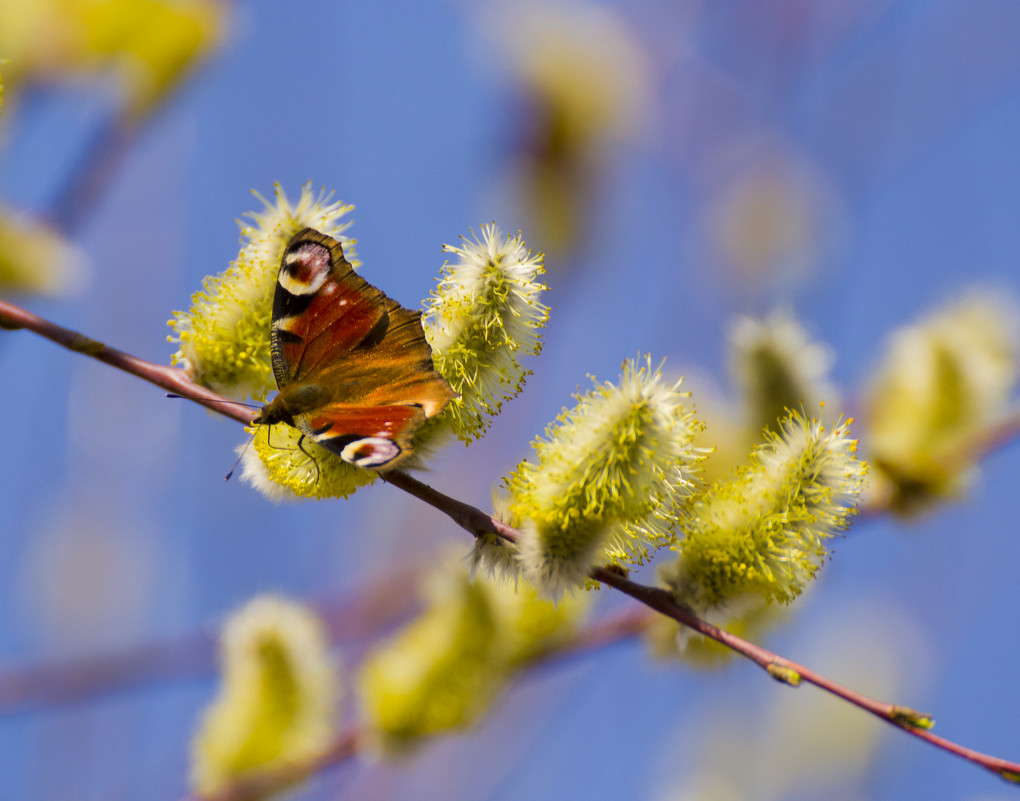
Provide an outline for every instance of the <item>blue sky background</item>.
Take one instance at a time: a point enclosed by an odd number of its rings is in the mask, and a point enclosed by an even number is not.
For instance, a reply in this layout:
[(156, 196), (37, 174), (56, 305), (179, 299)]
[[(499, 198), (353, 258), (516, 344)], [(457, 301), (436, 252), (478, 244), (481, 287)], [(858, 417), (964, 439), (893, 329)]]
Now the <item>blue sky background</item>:
[[(725, 389), (726, 334), (732, 315), (787, 305), (838, 355), (833, 375), (848, 398), (858, 398), (890, 332), (974, 284), (1020, 290), (1020, 4), (991, 0), (775, 0), (624, 4), (623, 16), (652, 66), (650, 113), (636, 136), (606, 146), (588, 230), (573, 255), (548, 264), (552, 318), (528, 388), (469, 450), (455, 444), (438, 457), (424, 480), (478, 506), (587, 377), (614, 378), (623, 359), (645, 351), (695, 380), (695, 404), (708, 376)], [(227, 42), (150, 121), (74, 237), (91, 264), (89, 280), (75, 297), (23, 300), (44, 316), (151, 361), (169, 360), (166, 319), (238, 252), (237, 219), (278, 181), (293, 199), (308, 180), (351, 203), (363, 275), (412, 308), (429, 292), (444, 258), (440, 247), (492, 220), (540, 249), (524, 210), (507, 198), (513, 146), (527, 128), (527, 105), (504, 61), (503, 44), (528, 32), (508, 23), (497, 37), (481, 32), (488, 6), (437, 2), (354, 3), (250, 1), (233, 7)], [(431, 564), (451, 548), (467, 551), (467, 537), (438, 514), (387, 486), (368, 487), (347, 501), (274, 506), (240, 482), (222, 482), (243, 434), (237, 425), (24, 332), (0, 336), (4, 459), (0, 463), (0, 667), (93, 653), (207, 627), (260, 591), (277, 591), (303, 598), (343, 595), (396, 566)], [(403, 765), (350, 764), (321, 776), (300, 798), (707, 798), (718, 777), (748, 776), (746, 798), (988, 799), (1008, 796), (1004, 782), (805, 688), (793, 693), (743, 661), (712, 672), (653, 661), (632, 641), (535, 672), (478, 731), (437, 742)], [(1020, 451), (1011, 444), (990, 456), (970, 497), (916, 522), (872, 519), (854, 525), (814, 589), (762, 643), (867, 693), (932, 713), (941, 735), (994, 755), (1020, 760), (1020, 594), (1017, 587)], [(0, 716), (0, 798), (169, 799), (184, 795), (189, 736), (214, 687), (212, 676), (119, 692), (84, 702)], [(117, 104), (113, 90), (79, 86), (38, 93), (14, 109), (0, 155), (0, 191), (5, 202), (46, 214), (74, 162)], [(803, 280), (765, 282), (758, 292), (736, 278), (710, 234), (728, 189), (774, 169), (803, 189), (810, 245), (798, 253)], [(783, 768), (836, 732), (848, 739), (810, 761), (824, 777), (783, 784)], [(851, 741), (868, 743), (856, 763), (842, 765)], [(603, 591), (601, 610), (627, 605)]]

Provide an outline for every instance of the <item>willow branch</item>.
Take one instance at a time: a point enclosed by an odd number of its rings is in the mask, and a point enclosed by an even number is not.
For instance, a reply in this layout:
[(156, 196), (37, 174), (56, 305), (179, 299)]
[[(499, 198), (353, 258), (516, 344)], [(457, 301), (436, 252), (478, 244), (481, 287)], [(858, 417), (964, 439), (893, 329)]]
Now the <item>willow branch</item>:
[(140, 125), (123, 120), (119, 115), (114, 115), (95, 132), (69, 173), (67, 180), (59, 189), (50, 206), (50, 218), (65, 234), (72, 234), (81, 227), (88, 213), (96, 207), (97, 203), (138, 136)]
[(197, 63), (183, 65), (183, 70), (177, 74), (153, 105), (149, 105), (143, 110), (124, 107), (111, 111), (86, 143), (49, 205), (48, 218), (65, 234), (74, 234), (87, 220), (89, 215), (93, 212), (140, 136), (144, 134), (159, 110), (159, 106), (169, 100), (170, 96), (199, 72)]
[(849, 689), (791, 660), (786, 659), (762, 647), (755, 645), (706, 622), (674, 603), (669, 593), (662, 589), (638, 584), (611, 570), (596, 568), (591, 573), (592, 578), (607, 584), (641, 602), (647, 606), (712, 639), (754, 662), (776, 680), (794, 687), (805, 681), (941, 749), (978, 765), (1013, 783), (1020, 783), (1020, 764), (984, 754), (933, 734), (927, 728), (934, 724), (931, 717), (902, 706), (879, 702)]
[[(264, 771), (234, 782), (215, 793), (202, 796), (190, 796), (183, 801), (255, 801), (285, 789), (316, 774), (340, 764), (358, 753), (374, 740), (371, 736), (355, 727), (338, 733), (323, 753), (311, 759)], [(603, 620), (587, 625), (568, 640), (536, 657), (528, 664), (529, 668), (549, 664), (609, 645), (637, 635), (647, 628), (653, 617), (647, 609), (635, 608), (612, 615)]]
[[(803, 666), (707, 623), (676, 604), (664, 589), (637, 584), (614, 570), (598, 567), (590, 572), (591, 579), (604, 583), (751, 660), (766, 670), (773, 678), (795, 687), (803, 681), (846, 701), (938, 748), (974, 763), (1013, 783), (1020, 783), (1020, 764), (983, 754), (932, 734), (925, 728), (931, 725), (931, 718), (905, 707), (879, 702), (855, 692)], [(249, 408), (229, 401), (191, 382), (181, 370), (160, 366), (131, 356), (76, 332), (65, 329), (11, 304), (0, 301), (0, 325), (9, 328), (27, 328), (76, 352), (90, 356), (245, 424), (250, 423), (254, 413)], [(511, 542), (517, 542), (520, 532), (479, 509), (449, 496), (400, 471), (381, 474), (385, 481), (407, 492), (447, 515), (458, 525), (476, 537), (495, 534)]]
[(248, 426), (256, 413), (248, 406), (225, 398), (191, 380), (182, 369), (153, 363), (130, 355), (83, 334), (60, 326), (11, 303), (0, 300), (0, 327), (12, 330), (27, 329), (76, 353), (90, 357), (149, 382), (172, 394), (178, 395)]
[[(749, 659), (767, 671), (775, 679), (796, 688), (803, 680), (947, 752), (972, 762), (1010, 781), (1020, 783), (1020, 764), (983, 754), (933, 734), (925, 728), (932, 725), (931, 717), (902, 706), (879, 702), (851, 690), (795, 662), (791, 661), (702, 620), (674, 602), (671, 595), (664, 589), (639, 584), (612, 569), (597, 566), (589, 574), (592, 579), (606, 584), (660, 613)], [(464, 520), (463, 503), (442, 494), (405, 474), (390, 473), (383, 476), (385, 480), (445, 512), (447, 503), (454, 511), (449, 516), (456, 521)], [(487, 515), (488, 521), (471, 527), (458, 523), (476, 537), (488, 534), (496, 534), (509, 541), (516, 542), (519, 532)]]
[[(136, 644), (106, 653), (19, 665), (0, 665), (0, 716), (47, 708), (157, 683), (210, 675), (216, 666), (217, 630), (208, 628), (157, 641)], [(383, 628), (407, 619), (420, 608), (413, 578), (418, 571), (416, 567), (394, 572), (340, 598), (319, 599), (311, 604), (317, 615), (324, 622), (331, 644), (345, 648), (357, 658), (363, 642)]]
[(350, 728), (337, 735), (327, 749), (313, 759), (294, 763), (252, 774), (229, 785), (214, 793), (198, 796), (189, 796), (183, 801), (256, 801), (283, 791), (308, 778), (346, 761), (361, 750), (366, 740), (365, 734), (360, 728)]

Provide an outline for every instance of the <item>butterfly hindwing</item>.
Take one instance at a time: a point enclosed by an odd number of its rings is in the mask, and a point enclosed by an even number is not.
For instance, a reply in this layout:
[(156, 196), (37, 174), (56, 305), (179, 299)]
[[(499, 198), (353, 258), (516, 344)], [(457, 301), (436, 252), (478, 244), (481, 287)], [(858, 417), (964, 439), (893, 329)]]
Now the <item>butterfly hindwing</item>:
[(427, 418), (419, 405), (398, 405), (367, 407), (353, 407), (340, 404), (331, 404), (308, 414), (302, 419), (302, 427), (316, 443), (341, 456), (344, 460), (361, 467), (376, 467), (393, 462), (410, 453), (411, 433)]

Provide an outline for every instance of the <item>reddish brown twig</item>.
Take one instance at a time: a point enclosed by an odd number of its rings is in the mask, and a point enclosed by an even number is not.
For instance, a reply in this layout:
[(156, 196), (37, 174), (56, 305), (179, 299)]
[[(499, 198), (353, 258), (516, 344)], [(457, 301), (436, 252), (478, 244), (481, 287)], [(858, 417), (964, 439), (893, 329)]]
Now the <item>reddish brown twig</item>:
[[(982, 754), (930, 733), (926, 728), (932, 724), (930, 718), (907, 708), (878, 702), (856, 693), (812, 671), (701, 620), (674, 603), (666, 590), (638, 584), (612, 570), (596, 568), (590, 574), (592, 578), (613, 587), (645, 605), (714, 640), (759, 664), (774, 678), (792, 686), (806, 681), (882, 719), (947, 752), (968, 760), (1011, 782), (1020, 783), (1020, 764)], [(11, 328), (27, 328), (74, 351), (86, 354), (241, 422), (249, 424), (254, 413), (246, 407), (227, 402), (211, 391), (198, 387), (184, 376), (182, 371), (156, 365), (120, 352), (75, 332), (60, 327), (9, 303), (0, 301), (0, 326)], [(444, 494), (404, 473), (394, 471), (383, 476), (387, 482), (415, 496), (447, 515), (456, 523), (474, 536), (495, 534), (511, 542), (516, 541), (519, 532), (478, 509)]]
[(50, 206), (49, 218), (64, 234), (73, 234), (84, 223), (89, 212), (96, 208), (98, 199), (111, 181), (123, 160), (129, 153), (139, 134), (140, 125), (112, 115), (90, 139), (76, 163), (69, 172), (66, 182), (59, 188)]
[[(323, 770), (333, 767), (356, 755), (370, 739), (356, 729), (341, 731), (322, 755), (303, 763), (295, 763), (240, 780), (212, 795), (191, 797), (186, 801), (253, 801), (288, 787)], [(576, 633), (574, 637), (530, 661), (528, 667), (552, 663), (638, 635), (648, 626), (653, 616), (648, 609), (634, 608), (613, 614), (602, 620), (589, 624)]]
[(638, 584), (614, 571), (596, 567), (591, 574), (592, 578), (607, 584), (643, 603), (647, 606), (708, 637), (755, 662), (778, 681), (796, 688), (803, 680), (874, 715), (943, 750), (970, 761), (1013, 783), (1020, 783), (1020, 764), (990, 756), (962, 746), (933, 734), (928, 729), (934, 723), (931, 717), (902, 706), (879, 702), (851, 690), (801, 665), (733, 635), (698, 618), (674, 603), (669, 593), (662, 589)]
[(322, 754), (311, 760), (292, 764), (253, 774), (227, 786), (217, 792), (201, 796), (188, 796), (184, 801), (253, 801), (266, 798), (346, 760), (358, 752), (365, 737), (361, 730), (353, 728), (341, 732)]
[(255, 411), (248, 406), (225, 398), (193, 382), (182, 369), (157, 364), (132, 356), (75, 331), (60, 326), (6, 301), (0, 300), (0, 328), (13, 329), (28, 329), (74, 352), (91, 357), (151, 383), (170, 393), (182, 396), (218, 413), (247, 425), (255, 415)]
[[(172, 638), (129, 646), (110, 652), (32, 664), (0, 665), (0, 716), (80, 701), (99, 695), (155, 683), (211, 674), (215, 668), (216, 632), (209, 628)], [(411, 616), (420, 606), (414, 579), (418, 568), (408, 568), (378, 579), (340, 599), (322, 599), (311, 604), (324, 623), (333, 645), (349, 646), (354, 658), (366, 638)]]

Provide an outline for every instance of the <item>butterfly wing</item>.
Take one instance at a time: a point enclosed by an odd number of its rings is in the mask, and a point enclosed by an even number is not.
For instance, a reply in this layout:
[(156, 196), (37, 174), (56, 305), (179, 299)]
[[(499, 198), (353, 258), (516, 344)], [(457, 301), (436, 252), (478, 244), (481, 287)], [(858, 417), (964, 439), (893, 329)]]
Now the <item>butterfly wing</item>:
[[(286, 408), (300, 415), (297, 425), (316, 439), (359, 466), (394, 466), (395, 461), (409, 454), (412, 434), (425, 419), (438, 413), (455, 394), (435, 369), (420, 320), (421, 314), (404, 308), (356, 274), (345, 258), (339, 242), (310, 228), (296, 234), (284, 250), (274, 301), (271, 346), (274, 371)], [(360, 450), (352, 444), (360, 440), (368, 440)], [(347, 457), (364, 451), (356, 460)], [(382, 447), (385, 440), (394, 447)]]
[(341, 244), (329, 236), (310, 229), (304, 229), (290, 240), (282, 258), (272, 311), (271, 349), (274, 372), (279, 389), (302, 380), (331, 363), (335, 363), (347, 353), (360, 345), (367, 347), (381, 337), (386, 325), (388, 297), (356, 274), (344, 256)]
[(305, 415), (301, 420), (301, 426), (315, 442), (338, 455), (346, 461), (359, 467), (372, 468), (390, 467), (411, 453), (411, 438), (414, 431), (426, 418), (421, 406), (404, 404), (368, 407), (354, 407), (341, 404), (330, 404)]

